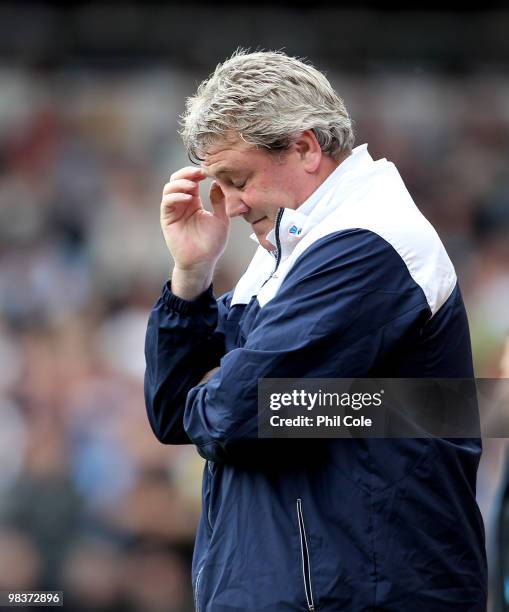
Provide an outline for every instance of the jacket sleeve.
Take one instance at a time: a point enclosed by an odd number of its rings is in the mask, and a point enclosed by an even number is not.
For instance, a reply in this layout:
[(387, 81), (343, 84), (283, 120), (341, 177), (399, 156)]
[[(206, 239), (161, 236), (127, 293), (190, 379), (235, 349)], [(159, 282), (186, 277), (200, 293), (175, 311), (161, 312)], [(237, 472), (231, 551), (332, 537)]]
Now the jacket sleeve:
[(421, 328), (429, 318), (430, 310), (422, 289), (414, 282), (401, 258), (389, 244), (374, 233), (364, 230), (348, 230), (322, 238), (301, 255), (281, 285), (275, 297), (260, 309), (244, 346), (225, 353), (220, 362), (220, 370), (206, 383), (193, 388), (188, 392), (184, 415), (184, 429), (203, 457), (218, 462), (255, 462), (261, 457), (270, 458), (273, 451), (288, 448), (297, 449), (297, 440), (270, 440), (258, 438), (258, 378), (366, 377), (375, 372), (382, 375), (384, 361), (417, 339)]
[(161, 296), (152, 310), (149, 318), (145, 342), (146, 368), (144, 382), (145, 403), (150, 424), (155, 435), (162, 443), (179, 444), (191, 443), (183, 427), (184, 408), (188, 391), (199, 382), (206, 372), (219, 365), (219, 360), (225, 351), (224, 342), (223, 321), (230, 298), (230, 293), (216, 301), (212, 292), (212, 286), (194, 301), (186, 301), (172, 294), (170, 280), (164, 287)]

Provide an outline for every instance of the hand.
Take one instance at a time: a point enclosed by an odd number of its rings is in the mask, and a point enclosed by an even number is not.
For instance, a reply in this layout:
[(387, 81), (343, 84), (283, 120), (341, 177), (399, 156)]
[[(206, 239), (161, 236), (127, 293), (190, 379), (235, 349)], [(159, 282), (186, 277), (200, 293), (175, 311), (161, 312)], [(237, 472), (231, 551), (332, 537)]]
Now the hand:
[(220, 370), (220, 367), (215, 367), (206, 373), (202, 378), (198, 384), (198, 385), (206, 383), (216, 372)]
[(215, 180), (210, 187), (210, 198), (213, 212), (206, 211), (203, 206), (199, 191), (199, 184), (208, 175), (199, 167), (185, 167), (172, 174), (169, 181), (164, 187), (161, 205), (161, 226), (167, 246), (175, 262), (175, 267), (172, 277), (172, 291), (185, 299), (192, 299), (207, 288), (211, 281), (215, 265), (226, 247), (229, 230), (229, 219), (226, 213), (224, 194)]
[(223, 252), (226, 245), (229, 228), (229, 219), (226, 214), (224, 197), (217, 183), (213, 182), (211, 186), (211, 200), (213, 213), (204, 209), (199, 192), (199, 183), (207, 177), (206, 173), (199, 167), (185, 167), (172, 174), (170, 180), (164, 187), (161, 205), (161, 226), (166, 243), (176, 265), (183, 270), (195, 267), (197, 265), (215, 263)]

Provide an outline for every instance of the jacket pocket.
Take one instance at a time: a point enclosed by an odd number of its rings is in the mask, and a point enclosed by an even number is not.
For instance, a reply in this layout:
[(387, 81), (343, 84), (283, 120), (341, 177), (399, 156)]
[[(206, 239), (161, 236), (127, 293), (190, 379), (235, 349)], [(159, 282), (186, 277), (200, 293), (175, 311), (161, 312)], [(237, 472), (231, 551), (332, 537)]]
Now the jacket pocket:
[(316, 612), (313, 596), (311, 574), (310, 557), (302, 506), (302, 501), (299, 497), (297, 500), (297, 515), (299, 530), (301, 554), (302, 570), (306, 600), (309, 612)]

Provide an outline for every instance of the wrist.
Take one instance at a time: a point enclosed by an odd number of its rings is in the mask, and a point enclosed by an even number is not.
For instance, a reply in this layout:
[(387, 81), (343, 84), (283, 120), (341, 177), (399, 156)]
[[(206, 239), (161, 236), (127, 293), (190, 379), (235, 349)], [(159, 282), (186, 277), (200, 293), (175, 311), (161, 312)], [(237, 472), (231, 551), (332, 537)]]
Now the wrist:
[(214, 269), (214, 264), (201, 264), (187, 268), (181, 268), (175, 264), (171, 278), (171, 283), (172, 293), (176, 296), (188, 301), (193, 300), (207, 290), (212, 281)]

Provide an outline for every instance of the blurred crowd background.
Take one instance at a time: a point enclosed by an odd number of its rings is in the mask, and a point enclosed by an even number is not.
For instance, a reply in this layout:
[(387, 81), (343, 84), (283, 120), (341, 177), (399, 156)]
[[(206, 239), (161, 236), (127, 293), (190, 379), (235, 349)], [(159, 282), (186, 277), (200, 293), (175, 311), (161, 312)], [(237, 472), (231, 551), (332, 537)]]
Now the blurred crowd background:
[[(506, 13), (446, 14), (345, 12), (328, 7), (325, 15), (285, 4), (248, 13), (232, 4), (204, 9), (210, 22), (194, 27), (191, 8), (142, 9), (132, 4), (123, 12), (72, 2), (64, 9), (55, 2), (0, 6), (0, 409), (0, 589), (64, 589), (66, 610), (187, 612), (193, 609), (190, 582), (190, 558), (200, 507), (201, 460), (192, 447), (165, 447), (155, 440), (147, 423), (143, 399), (144, 335), (149, 312), (172, 266), (159, 227), (160, 194), (171, 172), (189, 163), (176, 132), (186, 96), (238, 45), (285, 49), (288, 53), (307, 57), (324, 71), (343, 98), (356, 124), (357, 144), (367, 142), (372, 156), (395, 162), (418, 206), (438, 230), (457, 269), (470, 321), (477, 377), (509, 377), (509, 365), (501, 363), (509, 326), (509, 79), (505, 67), (507, 47), (495, 45), (509, 20)], [(478, 497), (488, 530), (490, 556), (494, 552), (493, 525), (506, 441), (485, 440), (485, 452), (478, 479)], [(216, 295), (232, 288), (255, 250), (246, 223), (235, 219), (232, 237), (215, 282)]]

